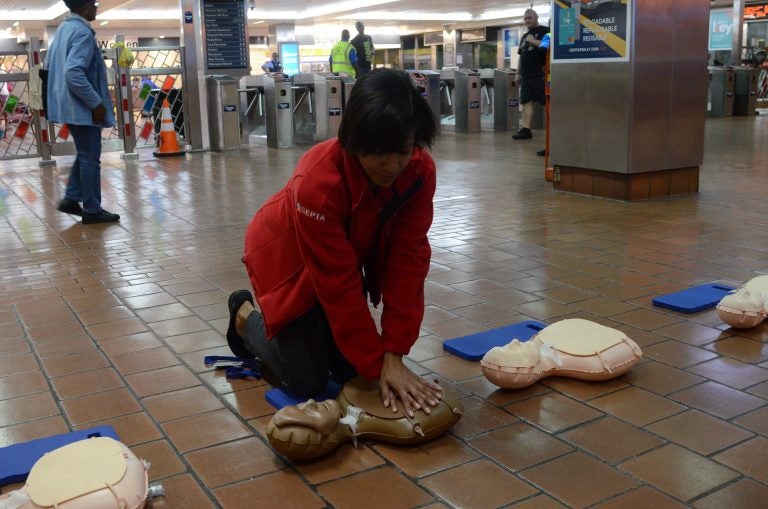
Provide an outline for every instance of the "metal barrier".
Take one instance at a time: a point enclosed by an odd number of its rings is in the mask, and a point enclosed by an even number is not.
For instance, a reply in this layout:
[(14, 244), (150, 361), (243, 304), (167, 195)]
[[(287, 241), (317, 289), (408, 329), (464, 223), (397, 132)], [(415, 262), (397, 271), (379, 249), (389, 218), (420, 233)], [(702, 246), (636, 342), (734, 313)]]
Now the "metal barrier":
[(0, 53), (0, 160), (37, 157), (41, 154), (35, 138), (34, 117), (33, 112), (29, 105), (29, 55), (26, 49), (20, 47), (14, 50), (7, 50)]
[[(177, 133), (184, 140), (184, 114), (182, 84), (182, 47), (134, 47), (135, 62), (131, 68), (119, 68), (118, 63), (118, 50), (111, 48), (103, 51), (107, 67), (108, 87), (113, 98), (117, 127), (102, 129), (102, 151), (123, 151), (125, 158), (136, 158), (135, 147), (155, 147), (160, 125), (163, 99), (168, 99)], [(77, 153), (66, 124), (53, 123), (46, 120), (44, 110), (33, 110), (30, 106), (29, 81), (30, 65), (43, 65), (45, 53), (38, 39), (33, 38), (27, 43), (10, 50), (0, 51), (0, 160), (41, 157), (41, 165), (54, 164), (51, 155), (69, 155)], [(119, 35), (115, 41), (122, 42), (125, 38)]]
[(133, 153), (135, 148), (155, 147), (157, 143), (156, 137), (160, 129), (163, 100), (168, 99), (175, 129), (181, 141), (185, 139), (185, 123), (183, 95), (183, 48), (179, 46), (145, 47), (132, 48), (135, 58), (132, 68), (119, 68), (119, 80), (122, 85), (122, 106), (132, 113), (123, 122), (130, 120), (133, 124), (124, 132), (126, 156)]

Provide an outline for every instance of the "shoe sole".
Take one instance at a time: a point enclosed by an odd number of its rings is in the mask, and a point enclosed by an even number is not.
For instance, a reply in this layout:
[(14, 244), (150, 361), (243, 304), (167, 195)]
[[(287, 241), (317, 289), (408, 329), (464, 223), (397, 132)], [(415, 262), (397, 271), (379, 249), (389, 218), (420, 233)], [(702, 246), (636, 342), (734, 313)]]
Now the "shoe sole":
[(243, 338), (237, 333), (236, 324), (236, 318), (238, 310), (245, 302), (250, 302), (253, 306), (253, 298), (250, 292), (246, 290), (239, 290), (234, 292), (229, 296), (228, 303), (228, 307), (230, 314), (230, 318), (226, 335), (227, 342), (232, 353), (237, 357), (250, 358), (255, 358), (255, 355), (246, 349)]

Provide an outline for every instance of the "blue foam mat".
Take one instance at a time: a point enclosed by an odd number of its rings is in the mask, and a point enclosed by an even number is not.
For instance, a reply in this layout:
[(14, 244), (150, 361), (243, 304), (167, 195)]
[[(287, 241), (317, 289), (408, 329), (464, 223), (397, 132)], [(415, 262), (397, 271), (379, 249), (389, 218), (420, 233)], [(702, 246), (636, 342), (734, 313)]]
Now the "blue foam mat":
[(38, 439), (27, 442), (0, 448), (0, 486), (24, 482), (33, 466), (43, 455), (68, 444), (97, 436), (108, 437), (119, 440), (115, 429), (111, 426), (100, 426), (92, 428)]
[(514, 339), (518, 339), (523, 342), (530, 339), (548, 324), (536, 321), (526, 321), (499, 328), (444, 341), (443, 349), (455, 355), (471, 361), (479, 361), (491, 348), (508, 344)]
[[(280, 388), (275, 388), (268, 390), (265, 394), (265, 400), (278, 410), (284, 407), (298, 404), (306, 401), (310, 398), (304, 398), (296, 396)], [(341, 385), (331, 380), (326, 387), (324, 391), (312, 398), (316, 401), (322, 401), (336, 398), (341, 389)]]
[(679, 312), (688, 314), (695, 313), (715, 307), (722, 298), (736, 288), (719, 284), (705, 284), (677, 292), (661, 296), (653, 299), (653, 305)]

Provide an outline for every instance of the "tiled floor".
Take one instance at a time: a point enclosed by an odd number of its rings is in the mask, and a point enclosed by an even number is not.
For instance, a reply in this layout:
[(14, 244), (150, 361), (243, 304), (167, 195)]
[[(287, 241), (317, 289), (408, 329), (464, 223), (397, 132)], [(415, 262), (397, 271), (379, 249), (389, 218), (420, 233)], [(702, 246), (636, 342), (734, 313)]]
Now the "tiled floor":
[[(740, 332), (724, 326), (713, 311), (687, 316), (651, 307), (651, 297), (706, 281), (738, 283), (768, 271), (768, 148), (768, 117), (709, 120), (700, 195), (629, 204), (555, 192), (544, 182), (538, 142), (512, 142), (509, 133), (444, 134), (434, 148), (440, 177), (431, 237), (433, 252), (423, 333), (410, 355), (414, 371), (441, 375), (463, 399), (467, 414), (445, 438), (411, 449), (371, 443), (344, 447), (323, 460), (293, 465), (274, 455), (262, 436), (273, 410), (264, 401), (265, 384), (257, 381), (227, 382), (222, 374), (203, 367), (203, 355), (228, 353), (223, 336), (227, 325), (227, 293), (248, 285), (240, 259), (244, 228), (256, 208), (285, 181), (303, 149), (198, 154), (158, 161), (145, 152), (136, 162), (123, 162), (115, 153), (104, 156), (104, 205), (123, 216), (119, 225), (84, 226), (53, 208), (61, 196), (69, 160), (60, 159), (58, 169), (38, 169), (36, 160), (0, 162), (0, 446), (98, 424), (113, 424), (124, 442), (152, 464), (151, 477), (165, 485), (166, 497), (152, 502), (152, 508), (349, 507), (455, 507), (754, 508), (768, 507), (768, 325)], [(554, 321), (567, 317), (583, 317), (623, 330), (644, 348), (644, 361), (621, 379), (595, 384), (552, 378), (520, 391), (499, 391), (482, 377), (478, 365), (443, 354), (442, 340), (527, 319)]]

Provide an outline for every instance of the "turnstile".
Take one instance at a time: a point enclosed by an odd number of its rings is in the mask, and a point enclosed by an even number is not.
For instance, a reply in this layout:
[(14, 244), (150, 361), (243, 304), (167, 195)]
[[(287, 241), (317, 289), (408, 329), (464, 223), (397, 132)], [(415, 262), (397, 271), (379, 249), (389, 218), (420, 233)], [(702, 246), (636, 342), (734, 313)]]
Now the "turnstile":
[(480, 76), (476, 70), (448, 68), (440, 71), (440, 77), (443, 84), (443, 93), (448, 106), (447, 111), (443, 107), (443, 98), (441, 98), (441, 129), (463, 132), (476, 132), (480, 130), (480, 93), (481, 89)]
[(223, 75), (208, 75), (206, 79), (208, 98), (208, 108), (210, 135), (210, 149), (219, 151), (240, 149), (240, 129), (237, 99), (237, 80), (231, 76)]
[(312, 74), (298, 74), (293, 77), (293, 88), (294, 100), (293, 111), (295, 130), (295, 142), (300, 143), (313, 143), (336, 137), (341, 123), (343, 102), (343, 84), (340, 76), (330, 73), (316, 73)]
[(734, 69), (735, 73), (734, 78), (734, 91), (733, 116), (744, 116), (755, 115), (757, 107), (758, 85), (758, 78), (759, 70), (747, 67), (738, 67)]
[(709, 67), (709, 74), (710, 81), (709, 92), (709, 106), (708, 110), (711, 116), (719, 117), (730, 116), (733, 114), (734, 99), (734, 73), (732, 69), (720, 67)]
[(264, 77), (264, 86), (266, 110), (267, 140), (267, 146), (274, 148), (288, 148), (294, 146), (293, 105), (292, 80), (281, 74), (271, 74)]
[(440, 100), (440, 73), (428, 70), (418, 71), (410, 70), (409, 73), (413, 82), (417, 89), (427, 101), (433, 114), (437, 128), (437, 133), (440, 133), (441, 120), (440, 111), (441, 107)]
[(293, 105), (292, 83), (290, 78), (281, 73), (272, 73), (263, 75), (247, 76), (241, 80), (241, 93), (240, 102), (244, 112), (241, 116), (241, 123), (244, 137), (251, 143), (258, 145), (265, 145), (272, 148), (289, 148), (294, 146)]
[(494, 88), (493, 103), (494, 129), (503, 131), (514, 130), (516, 131), (519, 127), (519, 90), (516, 80), (516, 71), (509, 69), (494, 69)]
[(481, 129), (486, 130), (499, 130), (504, 131), (517, 130), (519, 125), (519, 90), (515, 81), (516, 71), (509, 69), (483, 69), (479, 70), (481, 82)]

